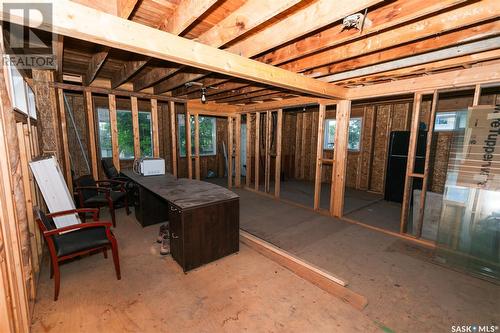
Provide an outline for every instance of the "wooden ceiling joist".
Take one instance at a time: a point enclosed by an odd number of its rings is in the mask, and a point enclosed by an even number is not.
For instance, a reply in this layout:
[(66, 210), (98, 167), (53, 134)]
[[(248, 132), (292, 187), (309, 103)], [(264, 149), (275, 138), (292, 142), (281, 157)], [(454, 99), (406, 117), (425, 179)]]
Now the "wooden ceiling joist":
[(124, 63), (119, 72), (112, 78), (111, 83), (111, 87), (114, 89), (126, 82), (147, 64), (147, 60), (140, 60), (138, 61), (128, 61)]
[(408, 92), (425, 91), (429, 91), (454, 87), (472, 86), (479, 84), (498, 83), (500, 80), (500, 67), (497, 63), (491, 65), (481, 66), (459, 70), (402, 80), (356, 88), (351, 88), (348, 93), (347, 98), (352, 100), (395, 95), (408, 94)]
[[(166, 18), (158, 27), (159, 30), (165, 31), (176, 35), (180, 35), (192, 24), (215, 4), (218, 0), (203, 0), (199, 1), (193, 0), (187, 0), (181, 2), (172, 15)], [(145, 75), (133, 83), (135, 91), (139, 91), (147, 88), (173, 75), (181, 70), (180, 65), (179, 67), (165, 68), (155, 68), (146, 75)], [(148, 58), (147, 57), (146, 63), (152, 59)]]
[(383, 1), (381, 0), (358, 0), (342, 1), (320, 0), (283, 19), (264, 30), (243, 40), (228, 48), (227, 50), (236, 54), (248, 57), (252, 57), (305, 35), (340, 20), (349, 15), (356, 13)]
[[(65, 0), (61, 0), (53, 3), (53, 23), (50, 27), (45, 25), (39, 26), (34, 22), (29, 22), (28, 25), (77, 39), (81, 39), (160, 59), (232, 76), (299, 92), (325, 97), (340, 97), (345, 96), (346, 90), (340, 87), (313, 79), (307, 78), (291, 72), (242, 57), (237, 55), (186, 39), (108, 14)], [(23, 25), (26, 21), (22, 13), (6, 13), (2, 8), (2, 20), (8, 20), (14, 23)], [(107, 29), (102, 29), (101, 25), (94, 22), (106, 22)], [(113, 31), (112, 35), (107, 31)]]
[(490, 50), (497, 49), (500, 45), (500, 37), (495, 37), (493, 38), (487, 39), (435, 51), (414, 56), (404, 58), (375, 65), (352, 70), (335, 74), (320, 78), (320, 80), (327, 82), (333, 82), (387, 71), (433, 62), (456, 57), (462, 55), (467, 55)]
[(356, 29), (347, 29), (343, 30), (342, 24), (338, 23), (331, 27), (309, 37), (301, 39), (294, 43), (289, 44), (272, 51), (256, 59), (259, 61), (270, 64), (277, 65), (327, 49), (332, 47), (338, 45), (394, 27), (442, 10), (463, 2), (465, 0), (443, 0), (430, 3), (428, 1), (416, 0), (399, 0), (376, 9), (367, 13), (367, 17), (372, 24), (364, 26), (360, 36), (360, 31)]
[[(218, 48), (234, 40), (251, 30), (266, 22), (299, 2), (298, 0), (275, 1), (261, 0), (255, 0), (247, 2), (216, 25), (196, 39), (199, 42)], [(206, 76), (206, 74), (190, 75), (188, 76), (180, 74), (180, 76), (172, 79), (173, 83), (163, 82), (154, 88), (156, 92), (162, 93), (180, 86), (188, 82), (198, 80)], [(179, 77), (185, 79), (179, 83)]]
[(317, 104), (332, 105), (337, 104), (338, 100), (332, 99), (327, 99), (307, 97), (298, 97), (277, 101), (273, 101), (256, 104), (242, 106), (238, 108), (238, 112), (240, 113), (257, 112), (274, 110), (281, 109), (303, 107), (311, 105), (319, 105)]
[[(87, 72), (85, 77), (86, 85), (90, 85), (96, 77), (99, 71), (103, 65), (109, 55), (110, 49), (109, 47), (100, 47), (100, 49), (93, 55), (88, 67)], [(104, 11), (109, 14), (116, 15), (122, 18), (129, 18), (137, 4), (138, 0), (116, 0), (114, 3), (114, 11)], [(95, 2), (86, 1), (84, 4), (96, 10), (101, 10), (96, 6)], [(105, 1), (109, 3), (113, 3), (113, 1)]]
[(437, 35), (437, 36), (405, 44), (387, 49), (382, 52), (376, 52), (372, 53), (329, 65), (303, 72), (303, 75), (316, 78), (345, 71), (357, 69), (362, 66), (369, 66), (388, 61), (399, 59), (407, 55), (414, 55), (432, 51), (441, 48), (457, 45), (468, 42), (497, 35), (500, 28), (500, 22), (496, 21), (488, 23)]
[(179, 71), (180, 67), (176, 66), (174, 67), (166, 67), (168, 68), (161, 67), (157, 67), (153, 68), (148, 72), (141, 76), (136, 78), (133, 82), (134, 91), (139, 91), (145, 89), (174, 74)]
[(422, 20), (393, 29), (362, 39), (309, 56), (285, 64), (279, 67), (295, 72), (301, 72), (328, 64), (334, 63), (361, 55), (385, 49), (399, 44), (413, 41), (456, 29), (465, 27), (492, 19), (497, 18), (500, 11), (500, 2), (496, 0), (484, 0), (473, 2), (465, 5)]
[(500, 59), (500, 49), (488, 51), (468, 55), (460, 56), (449, 59), (423, 64), (416, 65), (392, 70), (371, 75), (367, 75), (357, 79), (340, 81), (340, 83), (353, 84), (361, 84), (368, 82), (379, 80), (389, 80), (398, 79), (398, 77), (423, 74), (434, 71), (463, 66), (469, 66), (472, 64), (496, 59)]
[(175, 35), (180, 35), (193, 23), (214, 5), (219, 1), (217, 0), (184, 0), (180, 1), (179, 5), (171, 17), (166, 17), (163, 23), (159, 26), (159, 30), (167, 31)]

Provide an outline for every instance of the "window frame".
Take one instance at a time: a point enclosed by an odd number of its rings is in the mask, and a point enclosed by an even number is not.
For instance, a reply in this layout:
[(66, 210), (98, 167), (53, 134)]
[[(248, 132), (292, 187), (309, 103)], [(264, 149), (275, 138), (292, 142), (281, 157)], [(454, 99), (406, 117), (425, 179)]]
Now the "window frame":
[[(323, 150), (333, 151), (335, 147), (334, 146), (335, 142), (333, 140), (333, 147), (328, 147), (328, 138), (330, 137), (329, 132), (329, 123), (332, 122), (335, 124), (335, 131), (336, 129), (336, 118), (326, 118), (324, 121), (324, 127), (323, 146)], [(359, 144), (357, 149), (354, 149), (348, 148), (349, 153), (350, 152), (360, 152), (361, 150), (362, 139), (363, 123), (363, 117), (359, 116), (355, 117), (351, 117), (349, 120), (349, 127), (352, 120), (359, 120), (360, 122), (360, 127)], [(348, 144), (349, 146), (349, 141)]]
[[(101, 128), (100, 126), (101, 122), (99, 118), (99, 112), (102, 110), (108, 113), (108, 124), (110, 124), (109, 107), (103, 106), (97, 106), (96, 108), (97, 118), (96, 116), (97, 124), (98, 135), (99, 145), (99, 154), (102, 159), (103, 157), (102, 153), (101, 132)], [(153, 157), (154, 145), (153, 138), (152, 117), (150, 111), (139, 111), (139, 114), (149, 114), (150, 129), (151, 149), (151, 155), (143, 155), (141, 150), (141, 157)], [(118, 126), (119, 117), (118, 116), (119, 113), (129, 113), (132, 117), (132, 111), (125, 109), (116, 109), (117, 117), (117, 132), (119, 131)], [(119, 159), (123, 161), (130, 161), (135, 159), (135, 156), (129, 157), (123, 157), (119, 156)], [(112, 142), (111, 132), (112, 130), (110, 125), (110, 142)], [(112, 156), (112, 146), (111, 148), (111, 158)], [(132, 124), (133, 127), (133, 121)], [(132, 143), (133, 145), (133, 140)], [(118, 144), (119, 146), (119, 141)]]
[[(202, 153), (200, 150), (200, 156), (217, 156), (217, 117), (207, 116), (199, 116), (200, 123), (202, 118), (206, 119), (210, 119), (212, 123), (212, 143), (213, 151), (209, 153)], [(185, 122), (185, 113), (177, 113), (177, 140), (179, 155), (179, 157), (183, 158), (187, 157), (187, 147), (184, 147), (184, 153), (182, 152), (182, 148), (181, 135), (178, 135), (181, 133), (180, 128), (184, 125), (184, 134), (186, 125)], [(191, 129), (191, 133), (192, 155), (194, 155), (194, 145), (195, 127), (193, 123)], [(194, 117), (192, 114), (191, 118), (194, 122)], [(181, 125), (181, 122), (185, 124)]]
[[(455, 110), (457, 111), (452, 111), (436, 112), (433, 131), (436, 132), (451, 132), (463, 130), (466, 128), (467, 124), (467, 117), (468, 115), (467, 110)], [(437, 126), (437, 122), (440, 116), (451, 116), (449, 115), (453, 115), (455, 120), (454, 121), (454, 127), (451, 129), (445, 128), (447, 129), (438, 129)], [(466, 121), (463, 128), (462, 126), (461, 128), (460, 124), (462, 117), (465, 117)]]

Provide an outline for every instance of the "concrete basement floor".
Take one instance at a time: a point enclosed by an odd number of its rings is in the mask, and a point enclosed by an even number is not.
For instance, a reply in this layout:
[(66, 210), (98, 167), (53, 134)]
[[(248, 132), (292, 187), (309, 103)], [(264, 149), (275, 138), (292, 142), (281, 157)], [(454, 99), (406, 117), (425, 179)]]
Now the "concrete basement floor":
[[(116, 280), (111, 257), (104, 259), (101, 253), (65, 264), (61, 269), (61, 293), (57, 302), (53, 301), (53, 281), (49, 279), (48, 261), (43, 266), (40, 278), (32, 328), (33, 332), (237, 332), (245, 331), (254, 332), (379, 332), (381, 327), (365, 314), (309, 283), (249, 248), (241, 244), (240, 252), (185, 274), (170, 256), (161, 256), (155, 239), (158, 231), (158, 226), (143, 228), (136, 223), (132, 214), (128, 218), (121, 208), (118, 212), (118, 226), (114, 231), (119, 243), (122, 274), (122, 281)], [(242, 202), (243, 207), (248, 207), (248, 203)]]
[(461, 324), (500, 325), (500, 286), (434, 264), (432, 251), (402, 240), (370, 229), (318, 214), (312, 211), (274, 200), (246, 190), (235, 190), (241, 197), (240, 227), (253, 234), (348, 281), (351, 289), (367, 297), (369, 304), (362, 312), (373, 320), (396, 332), (451, 332), (451, 326)]

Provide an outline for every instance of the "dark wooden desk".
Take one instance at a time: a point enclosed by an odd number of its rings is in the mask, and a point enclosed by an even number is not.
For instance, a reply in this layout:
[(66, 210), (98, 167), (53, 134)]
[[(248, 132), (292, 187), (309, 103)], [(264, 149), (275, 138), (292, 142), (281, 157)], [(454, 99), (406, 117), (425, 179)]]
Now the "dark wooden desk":
[(138, 186), (140, 206), (136, 214), (140, 223), (144, 226), (165, 221), (168, 216), (171, 236), (170, 243), (172, 256), (179, 264), (185, 272), (189, 270), (236, 252), (239, 250), (239, 196), (225, 188), (210, 183), (182, 178), (178, 179), (172, 175), (152, 176), (145, 177), (136, 174), (130, 170), (125, 170), (121, 172), (135, 182)]

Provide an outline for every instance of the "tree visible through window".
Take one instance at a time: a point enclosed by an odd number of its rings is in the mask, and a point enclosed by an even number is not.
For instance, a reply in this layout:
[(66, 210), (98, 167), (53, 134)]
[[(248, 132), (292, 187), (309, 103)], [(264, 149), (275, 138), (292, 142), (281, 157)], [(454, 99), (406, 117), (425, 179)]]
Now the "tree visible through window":
[[(199, 140), (200, 156), (216, 155), (216, 117), (207, 117), (199, 116)], [(186, 139), (185, 116), (184, 114), (178, 114), (178, 135), (180, 156), (185, 157), (186, 155)], [(194, 116), (190, 116), (191, 132), (191, 151), (194, 155), (195, 148), (194, 146), (195, 136), (195, 129)]]
[[(360, 145), (362, 126), (362, 117), (357, 117), (355, 118), (351, 118), (349, 122), (348, 148), (348, 150), (355, 151), (360, 151)], [(324, 145), (324, 149), (330, 150), (334, 148), (335, 133), (336, 127), (336, 119), (325, 119), (325, 130)]]
[[(117, 110), (117, 127), (119, 155), (120, 159), (134, 159), (134, 138), (133, 131), (132, 112), (128, 110)], [(101, 157), (112, 157), (111, 129), (110, 125), (109, 112), (108, 108), (98, 108), (98, 115), (99, 137)], [(152, 138), (151, 113), (140, 111), (139, 114), (139, 134), (140, 140), (141, 156), (146, 157), (152, 157)]]

